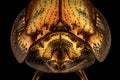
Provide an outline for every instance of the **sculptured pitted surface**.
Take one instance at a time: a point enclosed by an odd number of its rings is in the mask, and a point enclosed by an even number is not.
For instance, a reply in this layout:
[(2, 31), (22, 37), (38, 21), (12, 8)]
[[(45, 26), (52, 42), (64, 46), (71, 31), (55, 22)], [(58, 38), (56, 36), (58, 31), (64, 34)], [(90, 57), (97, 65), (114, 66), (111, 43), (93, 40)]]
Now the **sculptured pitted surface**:
[(80, 75), (83, 80), (87, 80), (87, 78), (84, 73), (83, 69), (90, 66), (94, 63), (96, 59), (101, 62), (105, 59), (109, 51), (111, 42), (111, 37), (109, 27), (107, 23), (107, 22), (103, 16), (92, 4), (89, 0), (31, 0), (27, 8), (26, 8), (22, 11), (21, 12), (16, 19), (12, 28), (11, 35), (11, 45), (13, 52), (14, 55), (18, 62), (21, 63), (25, 61), (27, 65), (37, 70), (37, 71), (33, 79), (34, 80), (38, 80), (39, 77), (41, 77), (37, 75), (42, 73), (41, 72), (55, 73), (59, 73), (76, 72)]

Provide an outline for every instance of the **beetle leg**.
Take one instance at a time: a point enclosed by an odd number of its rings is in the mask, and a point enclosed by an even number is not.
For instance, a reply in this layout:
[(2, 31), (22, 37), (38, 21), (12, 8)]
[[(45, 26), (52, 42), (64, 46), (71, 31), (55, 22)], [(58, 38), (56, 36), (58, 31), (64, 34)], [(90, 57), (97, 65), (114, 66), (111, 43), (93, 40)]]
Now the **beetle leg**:
[(81, 79), (82, 80), (88, 80), (88, 79), (84, 71), (85, 70), (80, 70), (76, 71), (76, 72)]
[(37, 71), (36, 71), (32, 79), (33, 80), (40, 80), (40, 78), (43, 74), (43, 72)]

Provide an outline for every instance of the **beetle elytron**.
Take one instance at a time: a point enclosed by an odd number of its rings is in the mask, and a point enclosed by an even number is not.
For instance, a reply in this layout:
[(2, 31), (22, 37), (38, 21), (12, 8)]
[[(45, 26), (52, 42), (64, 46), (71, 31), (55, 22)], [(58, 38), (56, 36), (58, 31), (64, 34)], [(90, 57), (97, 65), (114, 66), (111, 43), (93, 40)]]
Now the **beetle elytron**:
[(28, 6), (22, 11), (20, 13), (17, 17), (13, 25), (11, 33), (11, 46), (15, 57), (18, 62), (21, 63), (25, 61), (27, 65), (37, 70), (37, 71), (33, 77), (33, 80), (39, 80), (41, 73), (61, 73), (76, 72), (80, 76), (82, 80), (87, 80), (87, 78), (83, 70), (84, 69), (90, 66), (94, 63), (96, 58), (99, 62), (100, 62), (104, 61), (109, 51), (111, 43), (111, 37), (109, 27), (107, 23), (107, 22), (103, 16), (92, 4), (89, 0), (31, 0)]

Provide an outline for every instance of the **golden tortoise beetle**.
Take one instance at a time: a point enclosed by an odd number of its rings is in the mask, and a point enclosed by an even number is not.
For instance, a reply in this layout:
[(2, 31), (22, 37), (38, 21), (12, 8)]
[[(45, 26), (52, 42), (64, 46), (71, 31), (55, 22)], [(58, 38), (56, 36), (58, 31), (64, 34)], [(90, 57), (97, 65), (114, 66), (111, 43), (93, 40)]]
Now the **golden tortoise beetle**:
[(17, 17), (12, 28), (11, 35), (11, 45), (13, 52), (14, 55), (18, 62), (21, 63), (25, 61), (27, 65), (37, 70), (37, 71), (33, 77), (33, 80), (38, 80), (41, 75), (41, 73), (45, 72), (48, 73), (59, 73), (76, 72), (80, 76), (82, 80), (87, 80), (87, 78), (83, 70), (87, 67), (91, 66), (94, 62), (95, 58), (100, 62), (104, 61), (109, 51), (111, 43), (111, 37), (109, 27), (107, 23), (107, 22), (103, 16), (92, 4), (89, 0), (31, 0), (27, 8), (24, 9)]

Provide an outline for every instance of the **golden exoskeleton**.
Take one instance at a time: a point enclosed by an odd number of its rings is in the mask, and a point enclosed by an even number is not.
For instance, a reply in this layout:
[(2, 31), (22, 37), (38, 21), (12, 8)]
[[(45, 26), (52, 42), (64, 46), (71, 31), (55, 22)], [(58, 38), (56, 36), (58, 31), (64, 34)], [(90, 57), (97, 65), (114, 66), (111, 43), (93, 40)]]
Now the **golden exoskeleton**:
[(26, 64), (35, 69), (39, 72), (58, 73), (63, 73), (79, 71), (79, 72), (85, 68), (90, 66), (94, 63), (96, 58), (99, 62), (100, 62), (104, 61), (109, 51), (111, 43), (111, 36), (110, 32), (109, 27), (106, 20), (103, 16), (92, 4), (89, 0), (31, 0), (27, 8), (26, 8), (22, 11), (20, 13), (17, 17), (12, 28), (11, 35), (11, 45), (13, 52), (14, 55), (18, 62), (21, 63), (25, 60)]

